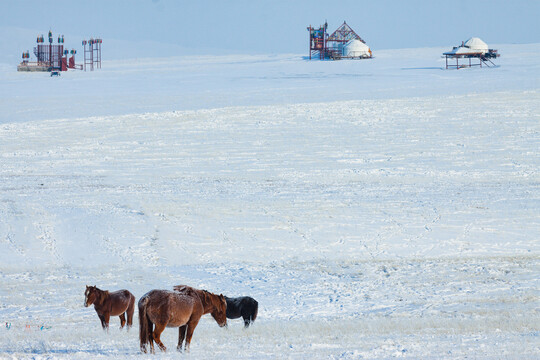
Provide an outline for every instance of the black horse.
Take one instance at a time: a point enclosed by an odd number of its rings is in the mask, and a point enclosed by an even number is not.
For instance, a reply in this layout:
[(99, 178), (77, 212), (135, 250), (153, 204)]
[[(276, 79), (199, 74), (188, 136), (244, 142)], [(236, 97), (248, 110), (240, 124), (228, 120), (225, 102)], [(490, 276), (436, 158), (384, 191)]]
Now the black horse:
[(252, 298), (247, 296), (234, 298), (225, 297), (227, 304), (226, 317), (230, 319), (235, 319), (241, 317), (243, 318), (245, 328), (249, 327), (250, 324), (254, 322), (257, 316), (258, 310), (258, 302)]

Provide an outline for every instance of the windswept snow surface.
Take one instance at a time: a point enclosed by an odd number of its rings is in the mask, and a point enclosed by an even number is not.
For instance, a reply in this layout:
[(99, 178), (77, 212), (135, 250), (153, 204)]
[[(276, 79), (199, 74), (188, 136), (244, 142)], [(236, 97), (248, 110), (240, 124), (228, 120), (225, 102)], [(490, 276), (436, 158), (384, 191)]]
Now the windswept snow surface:
[[(186, 284), (231, 296), (249, 295), (259, 300), (259, 314), (254, 326), (244, 331), (240, 320), (230, 320), (228, 330), (219, 328), (209, 316), (203, 318), (194, 334), (191, 351), (192, 358), (258, 359), (293, 358), (477, 358), (540, 358), (540, 60), (540, 44), (506, 46), (497, 68), (442, 70), (441, 49), (419, 49), (379, 52), (373, 60), (332, 62), (308, 61), (297, 55), (181, 58), (104, 62), (100, 72), (67, 72), (57, 79), (44, 74), (16, 73), (14, 65), (0, 64), (0, 322), (12, 325), (0, 327), (0, 358), (70, 359), (129, 358), (139, 355), (138, 315), (130, 332), (118, 330), (119, 320), (112, 317), (110, 333), (103, 333), (93, 308), (83, 308), (85, 284), (111, 290), (127, 288), (138, 298), (151, 289)], [(176, 358), (177, 329), (166, 329), (162, 339), (171, 351), (156, 358)]]

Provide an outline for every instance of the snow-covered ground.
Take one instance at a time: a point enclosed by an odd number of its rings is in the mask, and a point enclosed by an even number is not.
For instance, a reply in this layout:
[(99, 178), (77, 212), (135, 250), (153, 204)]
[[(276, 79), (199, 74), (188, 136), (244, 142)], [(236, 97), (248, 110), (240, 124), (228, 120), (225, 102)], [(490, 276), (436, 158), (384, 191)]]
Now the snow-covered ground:
[[(186, 284), (231, 296), (249, 295), (260, 301), (259, 315), (253, 327), (244, 331), (241, 321), (232, 319), (227, 330), (219, 328), (210, 317), (204, 318), (195, 331), (190, 355), (195, 358), (454, 358), (540, 358), (540, 44), (495, 46), (502, 54), (497, 68), (443, 70), (442, 49), (415, 49), (375, 52), (376, 59), (360, 61), (311, 62), (298, 55), (192, 57), (106, 61), (98, 72), (66, 72), (56, 79), (40, 73), (16, 73), (14, 64), (0, 64), (0, 321), (12, 328), (0, 327), (0, 358), (128, 358), (139, 355), (138, 330), (118, 331), (119, 318), (113, 318), (110, 333), (103, 333), (93, 308), (83, 308), (85, 284), (113, 290), (127, 287), (138, 298), (150, 289)], [(174, 350), (178, 332), (168, 328), (163, 335), (166, 346)], [(178, 358), (175, 350), (157, 358)]]
[[(496, 69), (472, 69), (456, 71), (444, 71), (445, 61), (440, 55), (449, 47), (374, 51), (375, 59), (360, 61), (305, 61), (305, 54), (240, 56), (234, 55), (136, 59), (106, 61), (107, 43), (103, 47), (104, 62), (101, 70), (93, 72), (68, 71), (58, 78), (51, 79), (47, 73), (19, 73), (15, 71), (17, 63), (0, 63), (0, 123), (52, 119), (188, 110), (242, 106), (277, 105), (367, 99), (379, 99), (458, 95), (475, 93), (538, 90), (540, 44), (518, 45), (492, 45), (503, 55), (495, 61), (500, 67)], [(78, 56), (77, 63), (82, 63), (82, 57)]]

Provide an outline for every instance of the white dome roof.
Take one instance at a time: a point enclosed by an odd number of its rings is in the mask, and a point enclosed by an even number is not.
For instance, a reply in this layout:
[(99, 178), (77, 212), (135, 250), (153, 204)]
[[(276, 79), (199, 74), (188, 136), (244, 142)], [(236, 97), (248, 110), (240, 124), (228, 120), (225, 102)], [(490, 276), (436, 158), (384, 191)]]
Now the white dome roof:
[(367, 51), (370, 49), (369, 48), (366, 44), (359, 40), (355, 39), (348, 41), (345, 45), (346, 48), (352, 50), (360, 50)]
[(477, 51), (487, 52), (488, 50), (488, 45), (483, 41), (479, 38), (475, 37), (473, 37), (466, 41), (464, 45), (469, 48), (473, 50), (479, 50)]
[(345, 56), (357, 57), (362, 56), (370, 56), (369, 52), (370, 48), (366, 44), (359, 40), (355, 39), (348, 41), (344, 46), (344, 52)]

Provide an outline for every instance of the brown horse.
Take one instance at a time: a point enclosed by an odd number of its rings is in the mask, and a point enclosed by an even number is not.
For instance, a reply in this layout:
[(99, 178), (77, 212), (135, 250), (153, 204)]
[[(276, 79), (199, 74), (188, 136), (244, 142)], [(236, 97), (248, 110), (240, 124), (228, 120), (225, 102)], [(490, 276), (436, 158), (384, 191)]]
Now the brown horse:
[(166, 348), (159, 338), (166, 327), (179, 327), (179, 341), (177, 346), (177, 350), (182, 351), (182, 346), (185, 338), (185, 350), (188, 351), (195, 327), (196, 327), (202, 315), (210, 313), (217, 323), (222, 327), (227, 325), (226, 318), (226, 302), (223, 295), (216, 295), (203, 290), (199, 290), (190, 288), (192, 290), (184, 292), (163, 290), (152, 290), (141, 297), (138, 303), (139, 310), (140, 338), (140, 346), (142, 352), (147, 352), (147, 344), (150, 343), (150, 351), (154, 354), (154, 340), (163, 352)]
[(135, 296), (127, 290), (122, 290), (111, 292), (98, 289), (96, 286), (86, 286), (84, 307), (87, 307), (93, 304), (96, 311), (101, 321), (103, 329), (108, 329), (110, 316), (120, 316), (121, 328), (123, 328), (126, 323), (125, 315), (127, 314), (127, 322), (128, 330), (132, 325), (135, 300)]

